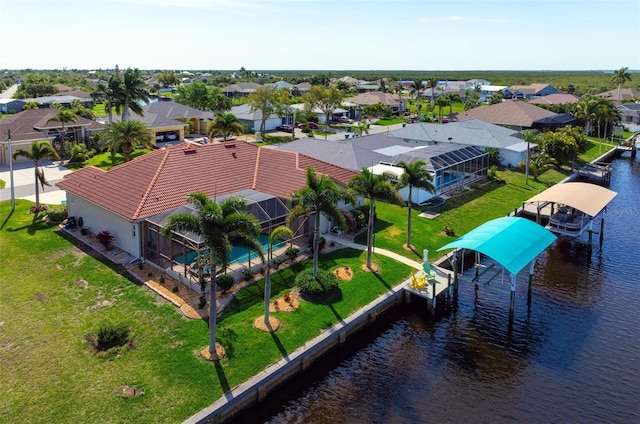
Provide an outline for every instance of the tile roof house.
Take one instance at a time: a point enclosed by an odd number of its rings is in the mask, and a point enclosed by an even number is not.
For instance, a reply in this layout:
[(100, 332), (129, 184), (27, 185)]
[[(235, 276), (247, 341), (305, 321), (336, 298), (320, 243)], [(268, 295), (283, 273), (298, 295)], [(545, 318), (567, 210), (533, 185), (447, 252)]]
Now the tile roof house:
[(250, 82), (239, 82), (224, 87), (220, 90), (228, 97), (236, 98), (241, 97), (245, 97), (254, 92), (258, 88), (262, 86), (258, 83)]
[[(0, 119), (0, 165), (7, 165), (9, 161), (8, 152), (8, 133), (11, 133), (12, 145), (12, 149), (23, 148), (29, 151), (31, 143), (35, 141), (46, 140), (52, 141), (57, 138), (62, 130), (62, 124), (57, 121), (46, 122), (57, 114), (57, 109), (45, 108), (42, 109), (28, 109), (7, 117)], [(66, 136), (71, 136), (76, 140), (84, 142), (91, 132), (104, 130), (104, 125), (88, 119), (78, 116), (76, 123), (65, 123), (64, 127)], [(24, 158), (20, 158), (16, 160), (29, 160)]]
[(328, 175), (339, 184), (345, 185), (355, 172), (300, 154), (259, 147), (246, 142), (240, 141), (205, 145), (186, 143), (164, 149), (156, 150), (106, 171), (95, 167), (87, 167), (66, 176), (57, 186), (67, 192), (67, 207), (70, 216), (83, 217), (84, 225), (94, 231), (109, 230), (115, 237), (115, 245), (136, 257), (144, 256), (146, 244), (152, 236), (146, 223), (148, 219), (175, 209), (185, 204), (187, 195), (198, 190), (211, 198), (252, 190), (270, 195), (286, 201), (293, 192), (305, 186), (306, 182), (305, 173), (307, 167), (313, 167), (320, 173)]
[(131, 113), (130, 119), (139, 121), (145, 124), (152, 132), (156, 142), (184, 140), (186, 130), (190, 126), (190, 131), (195, 134), (207, 134), (208, 127), (214, 117), (213, 112), (204, 111), (183, 105), (173, 101), (160, 101), (147, 104), (142, 107), (143, 112), (143, 116)]
[(465, 112), (458, 113), (456, 117), (458, 121), (463, 121), (471, 119), (475, 119), (497, 125), (508, 126), (514, 129), (526, 129), (530, 128), (555, 130), (555, 129), (575, 122), (574, 118), (566, 114), (558, 114), (524, 101), (514, 101), (508, 100), (493, 105), (476, 107)]
[[(245, 127), (248, 132), (255, 132), (260, 131), (262, 112), (261, 110), (252, 110), (251, 105), (246, 103), (238, 106), (233, 106), (230, 111)], [(274, 114), (266, 118), (265, 125), (265, 131), (275, 130), (275, 128), (283, 123), (283, 119), (275, 114)]]
[[(640, 91), (634, 89), (622, 87), (620, 91), (620, 97), (621, 101), (630, 101), (634, 99), (640, 99)], [(604, 92), (596, 94), (597, 97), (601, 97), (609, 100), (616, 104), (618, 103), (618, 88)]]
[(347, 98), (343, 101), (361, 106), (368, 105), (372, 105), (380, 103), (391, 108), (393, 113), (403, 112), (406, 108), (405, 100), (401, 98), (396, 94), (386, 93), (379, 91), (372, 91), (357, 95), (357, 96)]
[(571, 104), (579, 102), (579, 97), (572, 94), (562, 93), (556, 93), (536, 98), (530, 100), (529, 103), (535, 104), (546, 105)]

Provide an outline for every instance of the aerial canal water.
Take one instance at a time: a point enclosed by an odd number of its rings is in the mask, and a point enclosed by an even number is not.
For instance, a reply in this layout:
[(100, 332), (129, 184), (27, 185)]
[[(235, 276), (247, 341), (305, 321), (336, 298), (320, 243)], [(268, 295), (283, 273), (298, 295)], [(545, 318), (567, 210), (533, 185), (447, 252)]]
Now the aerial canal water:
[(461, 284), (458, 309), (433, 320), (421, 310), (412, 310), (390, 319), (350, 352), (316, 367), (316, 372), (293, 385), (291, 389), (264, 403), (275, 407), (271, 410), (261, 407), (261, 416), (242, 417), (243, 422), (296, 423), (495, 423), (638, 423), (640, 417), (640, 161), (631, 162), (628, 157), (614, 160), (611, 188), (619, 194), (608, 207), (605, 223), (604, 243), (601, 249), (595, 244), (590, 264), (585, 252), (569, 244), (557, 242), (539, 257), (536, 267), (531, 308), (527, 308), (526, 284), (519, 284), (513, 325), (509, 327), (509, 283), (498, 278), (480, 287), (478, 302), (474, 301), (473, 286)]

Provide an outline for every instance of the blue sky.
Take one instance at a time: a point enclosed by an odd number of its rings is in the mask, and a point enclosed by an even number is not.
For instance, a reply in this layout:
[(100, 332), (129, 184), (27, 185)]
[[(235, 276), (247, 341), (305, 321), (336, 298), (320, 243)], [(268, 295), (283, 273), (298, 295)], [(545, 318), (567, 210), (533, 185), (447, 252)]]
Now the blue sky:
[(0, 43), (0, 69), (96, 69), (136, 67), (143, 69), (172, 69), (235, 70), (241, 67), (252, 70), (368, 70), (372, 69), (441, 70), (579, 70), (631, 68), (640, 70), (640, 0), (448, 0), (48, 0), (0, 0), (0, 17), (3, 39)]

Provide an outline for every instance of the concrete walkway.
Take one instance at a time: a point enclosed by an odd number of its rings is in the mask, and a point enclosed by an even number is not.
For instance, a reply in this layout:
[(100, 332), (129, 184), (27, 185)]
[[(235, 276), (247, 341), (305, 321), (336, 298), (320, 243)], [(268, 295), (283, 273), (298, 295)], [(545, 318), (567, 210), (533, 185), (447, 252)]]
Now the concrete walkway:
[[(391, 251), (382, 248), (374, 247), (373, 250), (373, 254), (380, 254), (388, 257), (405, 264), (418, 270), (422, 270), (422, 263), (405, 257), (401, 255)], [(323, 237), (328, 241), (332, 241), (343, 246), (364, 251), (367, 249), (367, 246), (350, 241), (347, 237), (343, 236), (339, 236), (328, 234), (324, 234)]]

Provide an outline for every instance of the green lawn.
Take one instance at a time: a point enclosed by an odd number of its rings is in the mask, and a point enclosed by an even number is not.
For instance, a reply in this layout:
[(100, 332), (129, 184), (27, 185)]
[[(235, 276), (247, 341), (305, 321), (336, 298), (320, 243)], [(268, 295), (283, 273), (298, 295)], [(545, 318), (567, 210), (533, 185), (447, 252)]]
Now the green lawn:
[[(196, 352), (208, 343), (207, 322), (200, 320), (187, 320), (172, 306), (124, 275), (120, 268), (83, 253), (52, 227), (40, 221), (32, 223), (32, 216), (26, 212), (31, 202), (17, 200), (15, 211), (11, 215), (9, 202), (0, 202), (0, 244), (5, 261), (0, 269), (0, 382), (3, 394), (0, 409), (3, 422), (133, 422), (140, 423), (179, 422), (213, 402), (227, 390), (241, 383), (377, 296), (409, 274), (409, 268), (384, 257), (376, 257), (375, 261), (381, 265), (381, 272), (375, 276), (358, 270), (367, 258), (363, 251), (341, 250), (322, 256), (322, 267), (328, 269), (347, 264), (356, 270), (353, 281), (341, 283), (342, 297), (331, 304), (303, 303), (295, 313), (273, 313), (283, 324), (274, 336), (254, 329), (251, 322), (263, 312), (263, 282), (259, 282), (242, 291), (219, 320), (219, 339), (226, 347), (229, 356), (217, 366), (196, 356)], [(100, 324), (123, 322), (130, 326), (135, 336), (135, 349), (108, 356), (92, 354), (84, 338), (87, 333), (95, 332)], [(291, 287), (295, 274), (311, 263), (304, 262), (274, 275), (273, 299), (280, 296)], [(146, 392), (142, 397), (124, 398), (121, 391), (125, 384)]]
[(405, 122), (403, 118), (382, 118), (384, 119), (380, 119), (374, 123), (375, 125), (386, 126), (397, 124), (400, 124)]

